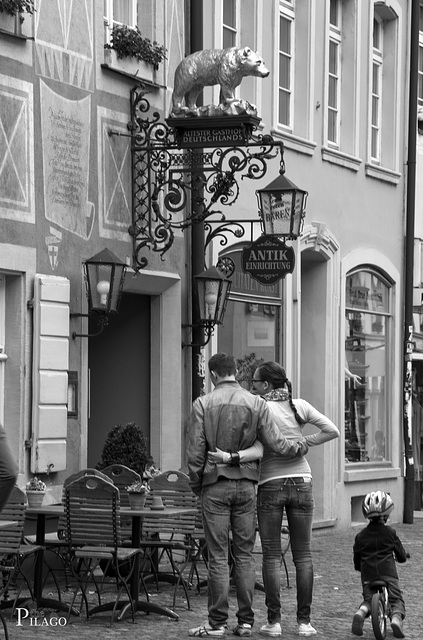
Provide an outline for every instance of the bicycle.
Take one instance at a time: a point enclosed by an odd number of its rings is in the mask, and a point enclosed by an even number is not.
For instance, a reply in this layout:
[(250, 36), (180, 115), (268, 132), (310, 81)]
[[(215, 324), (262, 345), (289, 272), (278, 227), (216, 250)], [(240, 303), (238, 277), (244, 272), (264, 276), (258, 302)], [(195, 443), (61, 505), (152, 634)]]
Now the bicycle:
[(370, 589), (374, 590), (371, 602), (371, 619), (374, 635), (377, 640), (386, 640), (387, 621), (391, 614), (391, 610), (388, 597), (387, 583), (383, 580), (375, 580), (369, 583)]

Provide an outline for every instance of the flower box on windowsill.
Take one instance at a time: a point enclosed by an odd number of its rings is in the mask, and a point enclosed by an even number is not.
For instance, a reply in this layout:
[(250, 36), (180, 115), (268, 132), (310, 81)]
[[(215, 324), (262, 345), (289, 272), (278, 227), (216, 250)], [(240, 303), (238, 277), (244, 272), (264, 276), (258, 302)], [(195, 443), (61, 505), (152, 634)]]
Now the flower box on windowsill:
[(32, 36), (32, 16), (29, 14), (21, 14), (11, 15), (4, 12), (0, 12), (0, 33), (7, 34), (25, 40)]
[(118, 58), (116, 52), (112, 49), (104, 49), (104, 65), (118, 72), (144, 80), (154, 84), (155, 71), (152, 65), (136, 59), (132, 57)]

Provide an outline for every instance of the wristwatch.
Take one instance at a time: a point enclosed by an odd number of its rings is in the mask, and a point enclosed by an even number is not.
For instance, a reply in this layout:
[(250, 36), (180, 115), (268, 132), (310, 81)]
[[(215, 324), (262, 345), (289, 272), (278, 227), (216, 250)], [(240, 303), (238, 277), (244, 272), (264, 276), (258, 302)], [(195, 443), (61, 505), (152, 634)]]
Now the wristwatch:
[(240, 456), (238, 452), (234, 453), (231, 453), (230, 456), (230, 460), (229, 462), (230, 466), (239, 466), (240, 464)]

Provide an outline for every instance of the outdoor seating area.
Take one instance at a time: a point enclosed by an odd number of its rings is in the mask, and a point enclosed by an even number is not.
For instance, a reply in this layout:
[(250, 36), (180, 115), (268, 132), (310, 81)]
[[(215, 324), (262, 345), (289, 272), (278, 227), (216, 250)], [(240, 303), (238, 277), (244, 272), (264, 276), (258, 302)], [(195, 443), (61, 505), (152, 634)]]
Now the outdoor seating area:
[[(9, 525), (0, 529), (0, 553), (3, 559), (0, 568), (3, 574), (2, 602), (0, 610), (9, 610), (12, 618), (17, 606), (30, 606), (34, 609), (47, 608), (62, 612), (68, 622), (73, 616), (83, 616), (88, 620), (95, 615), (107, 612), (110, 624), (128, 616), (133, 620), (137, 611), (160, 614), (175, 620), (180, 619), (176, 609), (190, 609), (189, 591), (192, 587), (193, 564), (199, 564), (196, 556), (195, 527), (198, 517), (198, 499), (192, 492), (186, 475), (177, 471), (160, 474), (150, 481), (147, 502), (142, 508), (130, 508), (127, 487), (140, 479), (140, 474), (122, 465), (113, 465), (101, 471), (87, 468), (73, 474), (63, 482), (62, 503), (28, 507), (25, 493), (16, 487), (0, 518)], [(36, 535), (24, 535), (25, 519), (36, 522)], [(164, 584), (171, 588), (172, 598), (162, 605), (160, 596)], [(46, 524), (56, 518), (57, 532), (46, 534)], [(154, 598), (150, 597), (149, 590), (155, 592)]]

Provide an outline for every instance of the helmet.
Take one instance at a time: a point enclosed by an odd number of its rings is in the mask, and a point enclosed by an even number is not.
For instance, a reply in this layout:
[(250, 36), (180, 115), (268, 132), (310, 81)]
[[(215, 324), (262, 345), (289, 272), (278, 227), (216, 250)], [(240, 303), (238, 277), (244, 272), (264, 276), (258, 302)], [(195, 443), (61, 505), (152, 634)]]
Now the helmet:
[(394, 504), (389, 494), (382, 491), (368, 493), (365, 497), (362, 504), (362, 510), (365, 517), (369, 518), (381, 516), (388, 516), (391, 512), (393, 510)]

